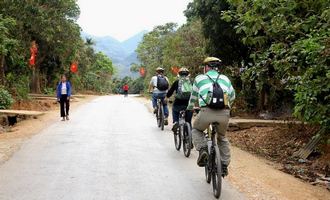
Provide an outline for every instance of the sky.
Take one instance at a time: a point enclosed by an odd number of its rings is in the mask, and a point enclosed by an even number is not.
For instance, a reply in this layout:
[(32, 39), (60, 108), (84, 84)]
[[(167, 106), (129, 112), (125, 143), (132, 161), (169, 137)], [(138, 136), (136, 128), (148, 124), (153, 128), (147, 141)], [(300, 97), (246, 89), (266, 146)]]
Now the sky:
[(78, 20), (79, 25), (82, 27), (83, 31), (89, 34), (97, 36), (111, 36), (121, 41), (125, 40), (139, 32), (145, 30), (150, 31), (155, 26), (167, 23), (168, 22), (174, 22), (180, 25), (186, 22), (186, 19), (183, 13), (187, 6), (192, 0), (78, 0), (81, 12), (80, 17)]

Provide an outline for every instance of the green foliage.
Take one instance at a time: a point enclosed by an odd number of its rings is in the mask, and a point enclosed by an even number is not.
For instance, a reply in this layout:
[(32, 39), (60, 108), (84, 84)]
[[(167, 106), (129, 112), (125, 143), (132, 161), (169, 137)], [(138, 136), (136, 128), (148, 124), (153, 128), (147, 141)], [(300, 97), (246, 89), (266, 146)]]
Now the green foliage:
[(199, 67), (202, 61), (206, 56), (205, 51), (206, 41), (202, 33), (202, 26), (200, 21), (196, 20), (182, 26), (177, 29), (177, 24), (169, 23), (163, 26), (158, 26), (152, 31), (144, 36), (143, 40), (138, 47), (137, 53), (143, 67), (145, 67), (147, 72), (145, 80), (145, 85), (148, 85), (151, 77), (155, 74), (155, 69), (160, 66), (165, 69), (165, 73), (172, 82), (176, 76), (172, 74), (171, 67), (187, 67), (194, 75), (199, 73), (200, 69)]
[(12, 97), (8, 91), (2, 87), (0, 87), (0, 109), (9, 109), (12, 104), (14, 103), (14, 101)]
[(14, 99), (23, 100), (28, 98), (29, 88), (29, 77), (25, 74), (19, 74), (11, 73), (11, 72), (6, 75), (6, 85), (8, 86), (10, 93), (16, 98)]
[(10, 38), (10, 29), (14, 27), (15, 25), (16, 24), (14, 19), (12, 18), (4, 18), (2, 14), (0, 14), (0, 55), (7, 55), (8, 53), (13, 47), (16, 43), (16, 40)]
[(248, 49), (240, 40), (240, 34), (237, 34), (234, 28), (237, 23), (233, 20), (228, 20), (229, 15), (227, 18), (222, 18), (222, 13), (225, 11), (230, 11), (232, 8), (229, 3), (225, 0), (195, 0), (189, 4), (187, 10), (186, 9), (185, 14), (189, 22), (197, 19), (201, 19), (203, 30), (204, 35), (208, 42), (208, 44), (206, 48), (206, 52), (210, 55), (218, 57), (227, 65), (236, 65), (240, 64), (242, 60), (248, 60)]
[(329, 57), (330, 53), (330, 23), (330, 2), (325, 0), (310, 1), (306, 0), (271, 1), (257, 0), (228, 0), (229, 3), (233, 9), (222, 13), (222, 19), (238, 23), (235, 27), (238, 33), (242, 35), (242, 42), (250, 47), (252, 51), (250, 56), (253, 61), (253, 67), (248, 68), (243, 75), (244, 82), (255, 81), (259, 91), (262, 91), (266, 86), (276, 94), (280, 92), (294, 92), (294, 97), (295, 103), (294, 114), (301, 119), (313, 123), (320, 124), (324, 127), (330, 127), (329, 119), (330, 113), (329, 101), (330, 85), (329, 78), (330, 62)]
[(129, 86), (129, 93), (132, 94), (139, 94), (143, 93), (144, 89), (144, 78), (141, 77), (136, 79), (132, 79), (131, 77), (125, 77), (122, 79), (115, 78), (113, 81), (113, 86), (112, 84), (113, 90), (113, 92), (117, 94), (122, 94), (123, 92), (122, 87), (126, 84), (130, 85)]
[[(34, 92), (53, 92), (48, 88), (55, 88), (61, 74), (67, 74), (69, 79), (73, 82), (74, 90), (80, 90), (91, 89), (97, 92), (109, 92), (111, 83), (110, 78), (115, 72), (112, 62), (104, 54), (95, 53), (92, 46), (95, 42), (88, 38), (85, 43), (80, 36), (80, 28), (76, 21), (79, 17), (80, 11), (76, 0), (56, 1), (31, 1), (9, 0), (1, 0), (0, 6), (0, 80), (16, 98), (22, 99), (27, 97), (30, 88)], [(38, 48), (35, 76), (31, 72), (27, 64), (30, 54), (31, 41), (36, 41)], [(79, 61), (79, 66), (78, 73), (74, 74), (69, 72), (72, 61)]]

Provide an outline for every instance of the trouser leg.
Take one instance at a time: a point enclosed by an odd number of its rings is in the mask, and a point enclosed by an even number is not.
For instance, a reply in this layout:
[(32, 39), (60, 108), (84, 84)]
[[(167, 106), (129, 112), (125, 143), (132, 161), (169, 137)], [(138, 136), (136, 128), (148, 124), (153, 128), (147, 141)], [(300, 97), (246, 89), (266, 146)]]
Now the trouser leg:
[(172, 111), (173, 123), (175, 123), (179, 121), (179, 112), (175, 105), (174, 104)]
[(66, 99), (65, 101), (66, 95), (61, 95), (60, 100), (60, 113), (61, 117), (65, 117), (65, 106), (64, 108), (65, 104), (64, 106)]
[(217, 139), (221, 157), (222, 163), (228, 166), (230, 163), (231, 152), (230, 151), (230, 144), (228, 138), (226, 137), (227, 127), (228, 129), (229, 115), (229, 110), (221, 110), (223, 111), (219, 111), (216, 115), (216, 117), (218, 120), (219, 125), (217, 127), (218, 137)]
[(70, 104), (70, 100), (69, 102), (68, 98), (66, 98), (66, 116), (70, 115), (69, 114)]
[(193, 124), (192, 135), (193, 143), (196, 148), (197, 152), (198, 151), (203, 147), (205, 147), (207, 146), (207, 142), (205, 136), (203, 132), (208, 126), (209, 124), (206, 119), (206, 116), (207, 114), (203, 108), (202, 108), (198, 115), (197, 116)]
[(154, 109), (157, 107), (157, 95), (156, 94), (152, 94), (152, 105)]
[(193, 112), (191, 111), (186, 111), (186, 115), (185, 120), (187, 122), (191, 125), (192, 118), (193, 116)]

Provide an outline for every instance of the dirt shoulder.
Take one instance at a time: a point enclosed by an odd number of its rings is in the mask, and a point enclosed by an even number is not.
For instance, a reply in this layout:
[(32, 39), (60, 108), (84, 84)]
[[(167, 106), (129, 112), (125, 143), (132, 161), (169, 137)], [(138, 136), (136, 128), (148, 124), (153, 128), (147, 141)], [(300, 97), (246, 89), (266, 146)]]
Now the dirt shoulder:
[[(18, 150), (24, 141), (37, 134), (43, 129), (48, 126), (57, 121), (60, 120), (59, 115), (59, 106), (50, 101), (51, 102), (44, 102), (37, 101), (33, 102), (23, 102), (14, 106), (17, 109), (21, 108), (27, 109), (40, 110), (46, 113), (45, 114), (35, 119), (33, 118), (28, 119), (18, 122), (15, 126), (8, 128), (4, 133), (0, 134), (0, 164), (2, 164), (8, 160), (9, 160), (12, 155)], [(97, 96), (86, 96), (85, 98), (81, 98), (71, 103), (70, 109), (73, 111), (83, 104), (95, 98)]]
[[(281, 166), (275, 162), (265, 159), (234, 146), (231, 147), (232, 155), (232, 159), (229, 171), (230, 173), (227, 180), (236, 188), (244, 194), (245, 194), (248, 199), (263, 200), (317, 200), (330, 200), (330, 192), (322, 187), (312, 185), (279, 170)], [(146, 105), (150, 112), (152, 112), (151, 104), (150, 100), (142, 97), (137, 98), (142, 103)], [(228, 132), (228, 135), (232, 142), (236, 145), (233, 138), (241, 133), (239, 132)], [(250, 147), (258, 150), (256, 143)], [(251, 142), (256, 141), (253, 135), (251, 135)], [(251, 131), (255, 131), (252, 127)], [(262, 132), (267, 130), (261, 130)], [(244, 142), (244, 139), (240, 140)]]

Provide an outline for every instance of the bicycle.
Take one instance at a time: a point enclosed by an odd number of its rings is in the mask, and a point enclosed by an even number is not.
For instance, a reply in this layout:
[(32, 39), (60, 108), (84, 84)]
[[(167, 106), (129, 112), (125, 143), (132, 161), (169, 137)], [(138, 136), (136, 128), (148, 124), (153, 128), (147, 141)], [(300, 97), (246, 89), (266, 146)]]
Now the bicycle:
[(192, 142), (191, 125), (187, 122), (185, 120), (186, 115), (186, 111), (181, 111), (180, 114), (179, 121), (179, 125), (177, 130), (174, 134), (174, 141), (176, 150), (180, 151), (181, 147), (181, 143), (182, 144), (184, 155), (187, 157), (189, 157), (191, 152), (192, 146)]
[(219, 198), (221, 194), (222, 186), (222, 174), (221, 161), (221, 157), (219, 147), (217, 143), (217, 127), (218, 123), (213, 122), (209, 127), (207, 131), (206, 138), (207, 140), (209, 157), (208, 161), (205, 167), (205, 174), (207, 183), (210, 183), (212, 179), (213, 193), (216, 198)]
[[(213, 193), (214, 195), (217, 199), (221, 196), (222, 184), (222, 178), (223, 176), (222, 172), (221, 157), (219, 147), (217, 143), (217, 130), (218, 122), (214, 122), (212, 123), (211, 123), (207, 130), (205, 134), (205, 138), (207, 139), (208, 155), (208, 160), (206, 165), (205, 166), (205, 170), (206, 182), (210, 184), (212, 180)], [(195, 109), (195, 112), (198, 113), (200, 109)]]
[(157, 124), (160, 129), (161, 127), (162, 132), (164, 130), (165, 122), (165, 117), (164, 113), (163, 100), (161, 99), (157, 99), (157, 103), (156, 114)]

